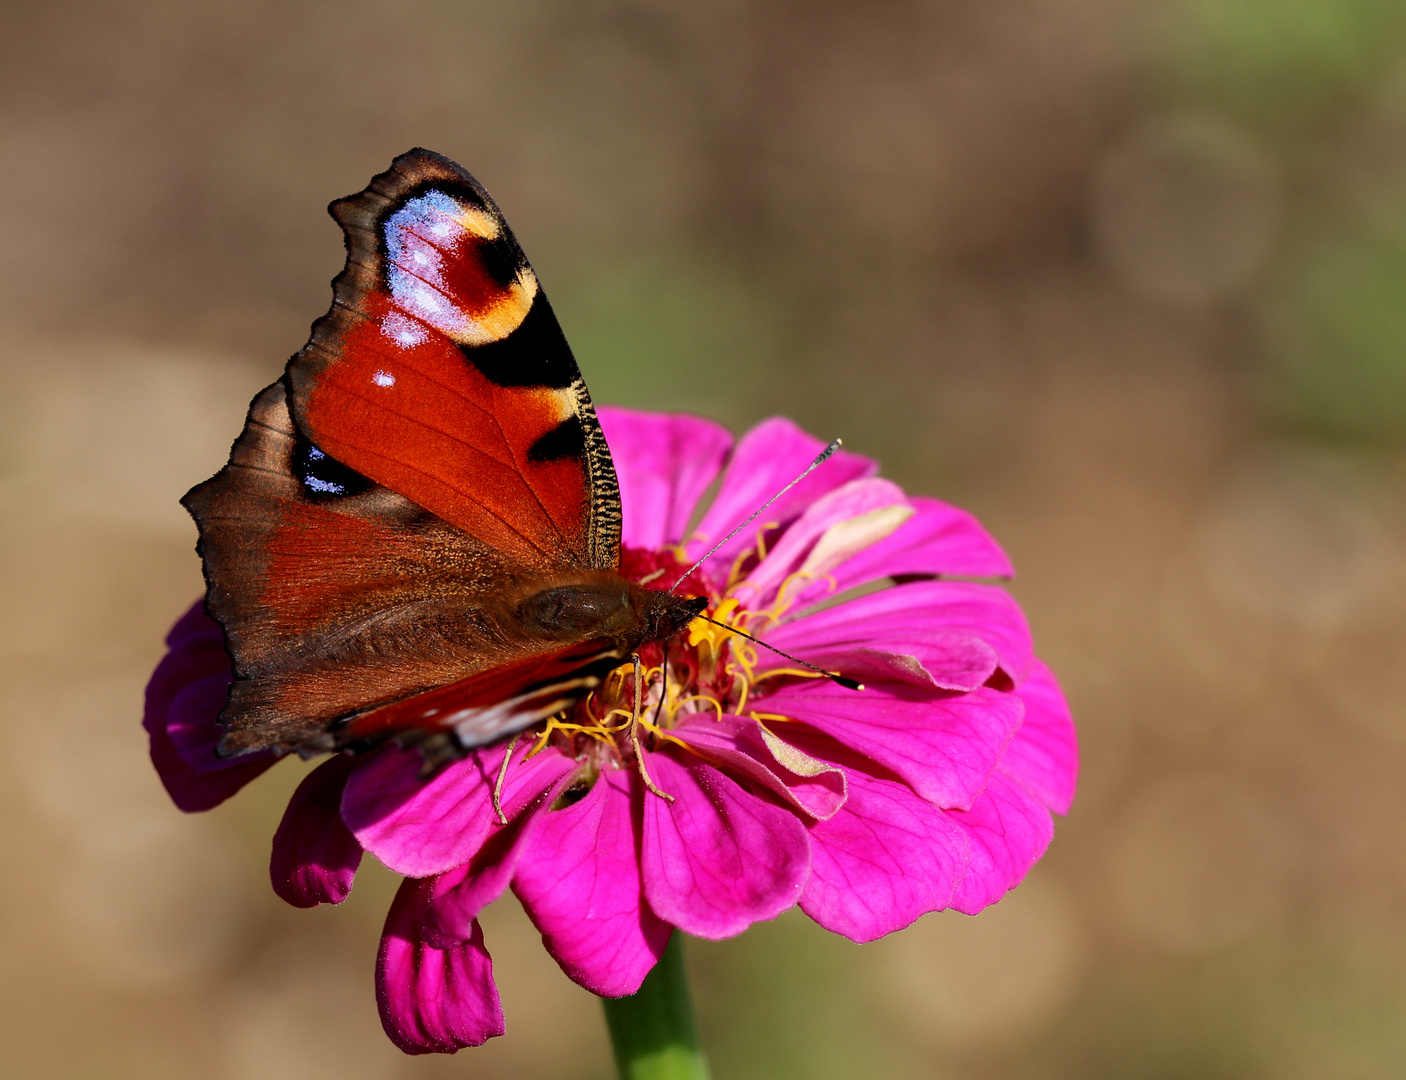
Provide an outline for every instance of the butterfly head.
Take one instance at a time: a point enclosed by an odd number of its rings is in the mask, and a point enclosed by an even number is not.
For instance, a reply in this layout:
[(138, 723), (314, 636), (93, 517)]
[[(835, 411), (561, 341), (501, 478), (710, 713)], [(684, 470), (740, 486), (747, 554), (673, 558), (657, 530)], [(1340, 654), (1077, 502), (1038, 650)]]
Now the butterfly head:
[(665, 642), (684, 629), (708, 607), (707, 597), (680, 597), (669, 593), (643, 589), (637, 590), (645, 595), (645, 641)]

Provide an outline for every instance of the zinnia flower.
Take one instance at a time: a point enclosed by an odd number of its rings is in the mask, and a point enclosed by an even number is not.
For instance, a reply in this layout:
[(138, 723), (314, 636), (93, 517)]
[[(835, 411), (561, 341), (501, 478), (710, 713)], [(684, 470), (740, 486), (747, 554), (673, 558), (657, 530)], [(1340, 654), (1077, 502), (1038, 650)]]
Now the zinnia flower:
[[(935, 499), (907, 497), (865, 458), (840, 452), (794, 487), (683, 584), (681, 593), (710, 597), (710, 616), (808, 662), (865, 682), (854, 692), (701, 619), (681, 639), (646, 651), (642, 770), (627, 739), (635, 689), (630, 667), (621, 668), (582, 703), (514, 740), (476, 750), (424, 781), (418, 753), (389, 746), (363, 756), (333, 756), (309, 774), (294, 794), (273, 842), (271, 874), (277, 894), (298, 907), (345, 899), (364, 850), (406, 877), (388, 915), (377, 963), (376, 991), (386, 1031), (407, 1052), (451, 1052), (504, 1032), (503, 1019), (477, 914), (510, 887), (568, 977), (600, 996), (632, 995), (660, 957), (675, 927), (703, 938), (724, 939), (796, 905), (822, 926), (856, 941), (871, 941), (944, 907), (971, 914), (1002, 898), (1042, 855), (1074, 794), (1078, 753), (1068, 709), (1051, 672), (1035, 658), (1023, 613), (1002, 588), (976, 580), (1010, 577), (1008, 558), (971, 515)], [(667, 589), (692, 562), (801, 471), (822, 445), (783, 418), (763, 422), (734, 445), (726, 430), (698, 418), (604, 409), (599, 414), (619, 473), (624, 519), (623, 573)], [(196, 811), (215, 806), (276, 761), (268, 755), (222, 760), (213, 755), (230, 671), (219, 628), (196, 606), (177, 623), (148, 689), (146, 715), (153, 761), (178, 807)], [(691, 532), (695, 506), (726, 466), (716, 497)]]

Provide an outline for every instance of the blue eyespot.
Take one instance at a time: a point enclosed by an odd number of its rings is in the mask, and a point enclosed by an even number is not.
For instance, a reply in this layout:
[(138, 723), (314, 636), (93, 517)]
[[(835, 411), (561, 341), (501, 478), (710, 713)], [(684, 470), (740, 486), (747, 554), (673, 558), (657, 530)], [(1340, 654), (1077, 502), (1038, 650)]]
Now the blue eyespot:
[(373, 482), (349, 467), (330, 457), (323, 451), (306, 440), (299, 440), (293, 455), (292, 470), (307, 495), (314, 498), (343, 497), (360, 493), (368, 489)]

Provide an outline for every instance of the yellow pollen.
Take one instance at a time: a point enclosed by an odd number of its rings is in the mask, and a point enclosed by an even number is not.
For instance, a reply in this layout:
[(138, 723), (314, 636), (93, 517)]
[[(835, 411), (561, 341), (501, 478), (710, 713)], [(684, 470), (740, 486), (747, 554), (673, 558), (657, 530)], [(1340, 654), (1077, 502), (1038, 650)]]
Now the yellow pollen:
[[(706, 645), (714, 658), (720, 651), (722, 644), (736, 637), (723, 627), (717, 626), (701, 618), (697, 618), (688, 625), (688, 644), (695, 648)], [(739, 607), (739, 601), (733, 597), (722, 601), (710, 616), (716, 622), (737, 626), (737, 621), (734, 617)]]
[[(788, 593), (798, 593), (801, 582), (812, 580), (818, 575), (797, 572), (784, 579), (770, 610), (749, 610), (741, 597), (730, 596), (718, 601), (709, 615), (716, 623), (697, 618), (688, 625), (682, 647), (688, 656), (681, 662), (675, 653), (667, 671), (662, 666), (640, 667), (639, 679), (648, 699), (636, 721), (633, 703), (635, 668), (632, 660), (608, 672), (598, 687), (570, 709), (548, 719), (525, 734), (532, 740), (526, 757), (533, 757), (550, 745), (559, 747), (597, 772), (608, 759), (625, 768), (633, 753), (625, 734), (639, 730), (647, 746), (666, 740), (697, 754), (701, 752), (671, 733), (676, 724), (687, 717), (708, 716), (720, 722), (727, 714), (783, 722), (791, 718), (747, 709), (756, 683), (774, 676), (818, 677), (814, 672), (787, 667), (757, 673), (759, 658), (757, 647), (733, 631), (754, 632), (757, 626), (777, 623), (788, 605)], [(765, 557), (765, 541), (759, 535), (755, 551)]]

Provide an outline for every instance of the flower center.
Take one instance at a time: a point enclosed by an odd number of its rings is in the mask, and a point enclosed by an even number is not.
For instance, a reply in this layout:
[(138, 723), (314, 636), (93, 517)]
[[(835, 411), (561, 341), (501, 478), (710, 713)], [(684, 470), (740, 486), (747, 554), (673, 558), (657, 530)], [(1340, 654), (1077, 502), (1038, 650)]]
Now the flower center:
[[(750, 715), (758, 719), (783, 721), (789, 718), (756, 712), (748, 705), (765, 692), (767, 682), (791, 676), (814, 678), (816, 673), (791, 667), (772, 667), (758, 675), (758, 646), (729, 630), (730, 626), (754, 635), (777, 623), (787, 605), (785, 585), (770, 609), (749, 610), (737, 596), (721, 595), (706, 578), (695, 572), (679, 585), (680, 594), (709, 597), (708, 619), (695, 619), (682, 634), (663, 644), (651, 641), (640, 648), (641, 711), (636, 734), (648, 747), (666, 739), (685, 746), (669, 732), (688, 716)], [(599, 687), (576, 705), (527, 733), (535, 742), (531, 754), (550, 744), (587, 766), (562, 802), (569, 803), (584, 795), (604, 768), (634, 767), (636, 754), (630, 739), (634, 722), (636, 668), (631, 661), (611, 671)], [(622, 548), (620, 573), (627, 578), (662, 591), (671, 587), (688, 568), (681, 550), (658, 551)], [(736, 566), (729, 576), (729, 591), (745, 576)]]

